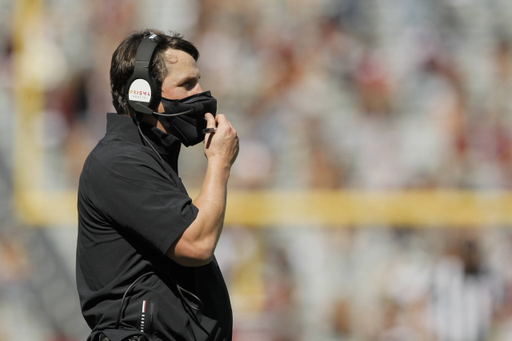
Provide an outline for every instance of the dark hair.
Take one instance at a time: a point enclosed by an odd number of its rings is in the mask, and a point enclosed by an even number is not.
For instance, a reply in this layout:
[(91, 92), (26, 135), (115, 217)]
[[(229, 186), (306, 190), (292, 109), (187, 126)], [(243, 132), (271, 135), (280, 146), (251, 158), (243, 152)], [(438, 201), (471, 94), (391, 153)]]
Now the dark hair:
[(167, 67), (164, 54), (166, 50), (171, 49), (184, 51), (190, 55), (197, 61), (199, 57), (199, 53), (195, 46), (190, 42), (184, 39), (181, 34), (172, 32), (168, 35), (161, 31), (153, 29), (148, 29), (133, 33), (124, 39), (112, 55), (110, 73), (110, 82), (113, 104), (118, 114), (120, 114), (134, 117), (135, 113), (129, 106), (125, 96), (127, 83), (134, 70), (135, 58), (139, 44), (145, 38), (153, 34), (157, 34), (159, 42), (155, 50), (150, 68), (150, 72), (156, 83), (157, 87), (157, 94), (161, 94), (161, 87), (164, 79), (170, 71)]

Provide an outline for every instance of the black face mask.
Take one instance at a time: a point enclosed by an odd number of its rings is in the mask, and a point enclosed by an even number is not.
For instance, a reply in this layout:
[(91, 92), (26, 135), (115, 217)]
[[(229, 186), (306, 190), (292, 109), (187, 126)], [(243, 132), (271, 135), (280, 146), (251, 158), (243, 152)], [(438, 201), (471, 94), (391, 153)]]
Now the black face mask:
[(203, 128), (206, 128), (206, 121), (204, 117), (205, 113), (210, 113), (215, 116), (217, 107), (217, 100), (211, 96), (210, 90), (178, 100), (172, 100), (162, 97), (161, 102), (164, 108), (164, 113), (152, 113), (158, 115), (158, 119), (169, 132), (177, 137), (186, 147), (196, 145), (204, 140)]

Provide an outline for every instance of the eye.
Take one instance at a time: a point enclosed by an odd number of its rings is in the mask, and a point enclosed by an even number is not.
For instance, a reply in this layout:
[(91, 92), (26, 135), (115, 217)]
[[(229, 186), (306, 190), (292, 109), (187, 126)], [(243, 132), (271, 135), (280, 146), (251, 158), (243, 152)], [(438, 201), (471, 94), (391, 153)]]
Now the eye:
[(182, 87), (186, 89), (187, 91), (191, 90), (196, 86), (198, 82), (198, 78), (193, 78), (195, 79), (189, 79), (186, 81), (180, 84), (180, 87)]

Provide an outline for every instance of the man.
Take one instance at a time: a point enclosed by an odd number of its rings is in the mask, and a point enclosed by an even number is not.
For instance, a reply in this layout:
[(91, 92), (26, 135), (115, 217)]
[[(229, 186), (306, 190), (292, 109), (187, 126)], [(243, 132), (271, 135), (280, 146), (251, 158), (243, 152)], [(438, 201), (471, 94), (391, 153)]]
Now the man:
[[(193, 45), (176, 34), (168, 36), (157, 30), (146, 30), (129, 35), (113, 54), (110, 74), (113, 103), (117, 113), (107, 113), (107, 133), (87, 158), (80, 179), (78, 194), (79, 227), (77, 249), (77, 284), (83, 316), (92, 330), (88, 340), (232, 340), (232, 314), (227, 289), (214, 256), (214, 251), (222, 231), (226, 201), (226, 190), (230, 169), (238, 154), (238, 140), (236, 132), (224, 115), (216, 114), (216, 100), (207, 92), (203, 92), (199, 82), (200, 75), (196, 63), (199, 53)], [(204, 183), (198, 196), (192, 203), (178, 175), (178, 157), (181, 144), (188, 146), (203, 140), (207, 166)]]

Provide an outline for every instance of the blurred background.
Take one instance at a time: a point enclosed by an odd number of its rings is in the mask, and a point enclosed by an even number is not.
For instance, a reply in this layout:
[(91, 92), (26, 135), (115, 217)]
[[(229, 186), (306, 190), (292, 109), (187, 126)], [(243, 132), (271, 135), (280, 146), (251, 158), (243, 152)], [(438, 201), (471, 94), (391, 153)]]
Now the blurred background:
[[(0, 297), (0, 341), (84, 341), (90, 331), (81, 317), (74, 277), (76, 234), (76, 186), (85, 156), (104, 134), (106, 112), (112, 111), (108, 74), (111, 55), (123, 38), (135, 29), (150, 28), (180, 32), (200, 49), (201, 85), (218, 99), (219, 111), (226, 114), (239, 133), (242, 150), (232, 171), (227, 222), (216, 253), (231, 293), (235, 319), (234, 341), (499, 341), (512, 340), (512, 177), (512, 1), (504, 0), (91, 0), (0, 0)], [(192, 196), (200, 186), (206, 165), (201, 146), (182, 150), (181, 175)]]

